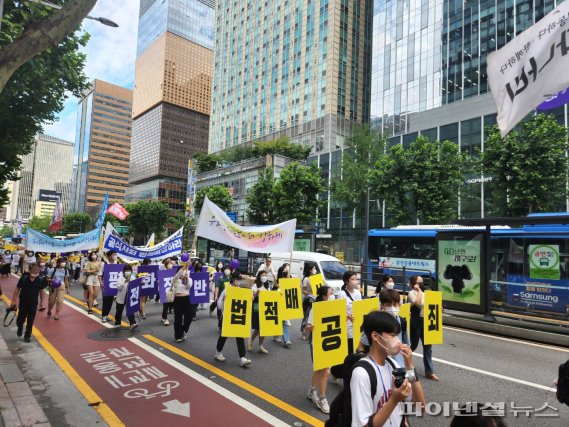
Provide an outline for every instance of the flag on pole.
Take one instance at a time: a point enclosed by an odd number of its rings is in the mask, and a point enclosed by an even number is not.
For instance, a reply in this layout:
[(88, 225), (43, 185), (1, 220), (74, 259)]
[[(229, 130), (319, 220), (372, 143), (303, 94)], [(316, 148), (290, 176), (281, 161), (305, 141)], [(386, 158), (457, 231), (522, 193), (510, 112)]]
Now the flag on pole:
[(147, 243), (146, 247), (149, 248), (154, 246), (155, 244), (155, 233), (153, 233), (150, 237)]
[(19, 236), (22, 232), (23, 221), (22, 218), (21, 211), (22, 210), (18, 209), (17, 218), (17, 227), (16, 234)]
[(502, 138), (512, 129), (529, 113), (539, 105), (547, 98), (569, 86), (569, 44), (564, 23), (569, 13), (569, 2), (564, 2), (539, 21), (516, 37), (500, 49), (488, 55), (487, 62), (488, 83), (498, 111), (497, 120)]
[(60, 200), (58, 200), (55, 207), (49, 226), (49, 231), (53, 233), (57, 232), (58, 231), (62, 228), (62, 216)]
[(106, 193), (103, 204), (101, 210), (98, 220), (96, 224), (96, 228), (98, 228), (102, 227), (104, 220), (105, 215), (108, 207), (108, 193)]
[(122, 221), (126, 219), (127, 218), (129, 214), (125, 208), (121, 205), (119, 203), (115, 203), (105, 211), (108, 213), (116, 217), (120, 220)]

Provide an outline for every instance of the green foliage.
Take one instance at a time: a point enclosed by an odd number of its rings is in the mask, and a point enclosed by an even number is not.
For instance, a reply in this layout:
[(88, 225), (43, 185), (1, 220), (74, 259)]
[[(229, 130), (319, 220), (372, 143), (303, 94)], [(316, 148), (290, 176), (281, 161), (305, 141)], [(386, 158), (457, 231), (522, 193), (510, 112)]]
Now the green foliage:
[(157, 239), (164, 234), (165, 226), (168, 222), (170, 218), (170, 209), (167, 203), (161, 202), (141, 200), (124, 206), (130, 214), (122, 224), (129, 226), (129, 234), (147, 237), (155, 232)]
[(31, 218), (26, 226), (26, 227), (43, 233), (50, 234), (48, 230), (49, 225), (51, 221), (51, 217), (47, 216), (40, 217), (36, 216), (35, 216)]
[(406, 224), (415, 223), (417, 219), (424, 224), (446, 223), (457, 217), (458, 195), (460, 187), (464, 180), (463, 173), (467, 163), (467, 158), (459, 152), (457, 144), (450, 141), (438, 141), (432, 142), (420, 135), (406, 150), (400, 144), (391, 148), (388, 155), (376, 163), (376, 169), (372, 181), (373, 193), (386, 201), (388, 208), (388, 218), (397, 224)]
[(4, 226), (0, 228), (0, 236), (4, 237), (5, 236), (10, 236), (14, 235), (12, 226), (6, 225), (4, 225)]
[(193, 158), (195, 166), (196, 172), (199, 173), (207, 172), (216, 168), (220, 160), (218, 156), (214, 154), (209, 154), (201, 152), (194, 154)]
[(367, 195), (367, 189), (369, 188), (374, 169), (374, 165), (382, 158), (384, 149), (385, 141), (377, 132), (371, 129), (369, 125), (354, 125), (352, 132), (352, 136), (346, 140), (346, 149), (343, 153), (341, 178), (333, 181), (331, 186), (331, 190), (334, 198), (344, 204), (350, 211), (356, 208), (358, 215), (364, 215)]
[(255, 142), (252, 151), (253, 157), (264, 156), (268, 154), (279, 154), (295, 160), (306, 160), (311, 152), (311, 147), (290, 143), (288, 137), (280, 137), (280, 138), (270, 141)]
[(512, 131), (502, 138), (496, 125), (488, 130), (488, 135), (477, 166), (484, 176), (493, 178), (490, 184), (491, 191), (485, 194), (488, 202), (487, 213), (491, 216), (522, 216), (534, 212), (564, 211), (565, 207), (568, 160), (565, 153), (568, 149), (567, 130), (556, 122), (553, 115), (538, 114), (521, 123), (521, 132)]
[(116, 216), (109, 214), (105, 214), (103, 221), (103, 227), (105, 226), (107, 222), (110, 222), (113, 226), (122, 225), (126, 222), (126, 220), (124, 221), (119, 220)]
[(194, 211), (197, 217), (198, 215), (199, 217), (204, 201), (206, 195), (209, 200), (215, 204), (221, 209), (225, 211), (229, 211), (231, 209), (233, 201), (232, 197), (226, 187), (219, 185), (217, 186), (205, 187), (196, 192), (194, 204)]
[(255, 157), (252, 147), (242, 145), (238, 145), (238, 146), (227, 149), (219, 153), (219, 158), (221, 162), (234, 163), (238, 162)]
[(276, 182), (274, 178), (272, 169), (266, 169), (260, 172), (258, 180), (252, 188), (250, 193), (246, 196), (247, 208), (246, 213), (247, 219), (251, 224), (262, 225), (275, 224), (275, 219), (274, 210), (273, 189)]
[(317, 200), (318, 194), (326, 190), (326, 186), (321, 175), (321, 170), (314, 162), (309, 166), (303, 166), (296, 162), (290, 162), (280, 173), (279, 178), (273, 187), (273, 191), (274, 221), (281, 222), (296, 218), (299, 225), (306, 224), (312, 224), (316, 221), (318, 209), (326, 204), (326, 201)]
[(93, 221), (89, 215), (85, 213), (79, 212), (72, 213), (66, 214), (62, 216), (62, 227), (61, 234), (78, 234), (86, 232), (91, 230), (93, 226)]

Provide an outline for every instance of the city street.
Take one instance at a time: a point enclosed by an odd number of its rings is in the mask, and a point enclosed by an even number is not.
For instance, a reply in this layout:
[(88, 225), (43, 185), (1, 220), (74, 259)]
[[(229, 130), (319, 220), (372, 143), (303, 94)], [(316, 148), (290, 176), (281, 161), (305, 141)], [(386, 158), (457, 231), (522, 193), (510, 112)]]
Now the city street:
[[(30, 345), (35, 355), (41, 344), (64, 370), (86, 398), (85, 411), (93, 411), (86, 405), (91, 402), (106, 423), (131, 425), (142, 422), (168, 423), (172, 425), (188, 425), (187, 415), (194, 425), (317, 425), (327, 418), (306, 398), (311, 372), (309, 346), (300, 336), (299, 321), (294, 321), (291, 330), (292, 349), (287, 349), (268, 338), (265, 345), (271, 354), (266, 355), (253, 352), (247, 356), (254, 362), (248, 370), (239, 366), (235, 341), (229, 338), (223, 352), (227, 360), (221, 363), (214, 360), (218, 319), (209, 317), (207, 310), (198, 310), (198, 320), (192, 323), (186, 343), (176, 344), (173, 338), (173, 326), (164, 327), (160, 322), (161, 304), (147, 304), (147, 318), (134, 333), (125, 329), (117, 332), (100, 323), (100, 316), (88, 316), (82, 304), (82, 291), (80, 285), (74, 285), (59, 323), (41, 312), (37, 313), (35, 325), (37, 329)], [(569, 417), (569, 409), (558, 403), (551, 387), (557, 373), (558, 365), (569, 358), (569, 349), (508, 339), (447, 327), (444, 332), (444, 344), (433, 349), (436, 372), (442, 380), (437, 383), (424, 379), (420, 346), (416, 352), (415, 363), (424, 387), (430, 414), (442, 412), (446, 401), (452, 415), (452, 402), (503, 402), (508, 426), (565, 426)], [(451, 417), (426, 415), (411, 419), (412, 426), (443, 426), (449, 424)], [(556, 417), (527, 417), (523, 411), (516, 418), (511, 414), (512, 406), (540, 408), (546, 403), (559, 411), (549, 408), (538, 413)], [(15, 337), (15, 323), (2, 331), (10, 347), (23, 347), (20, 356), (25, 361), (28, 350), (23, 342)], [(17, 279), (13, 276), (2, 280), (4, 295), (10, 298)], [(329, 402), (333, 399), (340, 387), (330, 383), (327, 391)], [(58, 422), (50, 419), (53, 425), (71, 425), (70, 421), (61, 424), (61, 414)], [(130, 386), (122, 374), (135, 371), (130, 378)], [(52, 404), (66, 397), (54, 394)], [(46, 378), (44, 383), (47, 388), (56, 386)], [(69, 411), (81, 412), (76, 403)], [(131, 371), (120, 370), (121, 363)]]

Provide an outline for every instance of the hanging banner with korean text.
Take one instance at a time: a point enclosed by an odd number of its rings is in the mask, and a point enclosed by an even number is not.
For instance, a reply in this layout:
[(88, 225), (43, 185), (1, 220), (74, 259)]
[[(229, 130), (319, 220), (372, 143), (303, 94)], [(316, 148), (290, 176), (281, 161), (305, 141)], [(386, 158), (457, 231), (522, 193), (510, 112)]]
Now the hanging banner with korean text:
[(209, 273), (205, 272), (191, 272), (190, 277), (192, 280), (192, 286), (190, 289), (190, 300), (192, 304), (209, 303)]
[(171, 269), (167, 270), (159, 270), (157, 275), (158, 279), (158, 288), (160, 297), (160, 301), (163, 305), (168, 302), (166, 296), (169, 291), (170, 291), (172, 284), (173, 279), (177, 272), (175, 269)]
[(317, 297), (317, 292), (319, 288), (325, 285), (325, 283), (324, 278), (322, 274), (315, 274), (317, 275), (313, 275), (309, 276), (309, 280), (311, 285), (313, 295)]
[(283, 334), (282, 315), (281, 309), (283, 306), (283, 297), (280, 292), (276, 291), (270, 292), (259, 292), (259, 310), (260, 332), (260, 336), (280, 336)]
[(233, 222), (218, 206), (213, 203), (206, 197), (200, 214), (195, 234), (202, 237), (237, 248), (252, 252), (260, 253), (283, 252), (291, 252), (293, 248), (296, 225), (296, 219), (274, 225), (258, 226), (241, 226)]
[(227, 286), (225, 290), (225, 296), (223, 317), (222, 330), (222, 336), (227, 337), (249, 337), (251, 332), (252, 310), (252, 302), (253, 294), (252, 290), (240, 288), (233, 286)]
[(137, 313), (140, 309), (140, 294), (141, 278), (136, 278), (138, 279), (131, 280), (128, 285), (127, 294), (125, 299), (126, 311), (127, 316)]
[(158, 265), (142, 265), (138, 267), (137, 274), (142, 279), (141, 281), (140, 296), (151, 296), (155, 295), (158, 289), (158, 280), (157, 276), (159, 269)]
[(443, 318), (442, 307), (442, 292), (436, 291), (425, 291), (424, 294), (425, 299), (424, 304), (424, 345), (439, 344), (443, 344), (443, 331), (442, 322)]
[(343, 363), (348, 353), (347, 334), (347, 326), (346, 303), (342, 298), (338, 300), (316, 302), (312, 304), (312, 318), (314, 329), (312, 333), (313, 341), (313, 370), (319, 370)]
[(117, 296), (117, 289), (116, 284), (120, 276), (122, 276), (125, 265), (123, 264), (109, 264), (105, 263), (103, 269), (103, 288), (102, 290), (103, 296)]
[(379, 310), (380, 308), (379, 298), (375, 297), (373, 298), (363, 299), (354, 301), (352, 305), (352, 315), (354, 318), (353, 325), (353, 329), (354, 347), (357, 347), (361, 335), (364, 316), (365, 316), (371, 312)]
[(487, 64), (488, 83), (498, 111), (497, 120), (501, 135), (504, 136), (529, 113), (544, 101), (546, 96), (554, 94), (569, 87), (569, 48), (567, 32), (569, 26), (565, 26), (569, 13), (569, 2), (563, 2), (559, 6), (497, 51), (488, 54)]
[(406, 336), (410, 338), (410, 326), (411, 318), (410, 314), (411, 304), (409, 303), (404, 303), (406, 304), (401, 304), (399, 310), (399, 317), (403, 318), (405, 319), (407, 323), (407, 327)]
[(279, 279), (279, 287), (283, 295), (283, 307), (281, 319), (285, 320), (302, 319), (304, 316), (302, 304), (301, 279), (299, 278), (292, 278), (282, 279)]
[(100, 230), (96, 229), (81, 235), (75, 238), (66, 240), (57, 240), (37, 231), (27, 228), (26, 231), (26, 249), (30, 251), (52, 253), (73, 252), (98, 248), (99, 242)]

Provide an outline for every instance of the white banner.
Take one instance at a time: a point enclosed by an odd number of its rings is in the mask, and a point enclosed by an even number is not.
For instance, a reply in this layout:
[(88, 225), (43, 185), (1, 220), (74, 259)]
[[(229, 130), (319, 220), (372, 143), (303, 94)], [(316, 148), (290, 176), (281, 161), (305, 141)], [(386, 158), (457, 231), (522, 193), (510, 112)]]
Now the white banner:
[(553, 94), (569, 87), (569, 50), (566, 33), (569, 28), (569, 2), (564, 2), (538, 22), (517, 36), (499, 50), (490, 54), (487, 60), (487, 68), (488, 82), (498, 111), (497, 120), (501, 133), (503, 137), (529, 113)]
[(241, 226), (233, 222), (218, 206), (213, 203), (206, 196), (200, 215), (196, 230), (196, 235), (237, 248), (257, 253), (290, 252), (293, 250), (293, 246), (296, 227), (296, 219), (275, 225), (255, 226)]
[(100, 230), (96, 229), (72, 239), (66, 240), (58, 240), (50, 237), (37, 231), (27, 228), (26, 231), (26, 249), (32, 251), (52, 253), (65, 253), (91, 249), (95, 249), (99, 246)]

